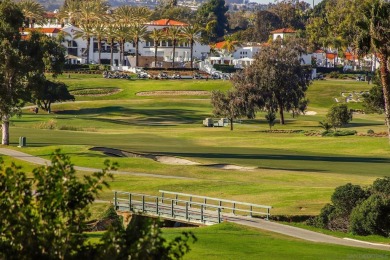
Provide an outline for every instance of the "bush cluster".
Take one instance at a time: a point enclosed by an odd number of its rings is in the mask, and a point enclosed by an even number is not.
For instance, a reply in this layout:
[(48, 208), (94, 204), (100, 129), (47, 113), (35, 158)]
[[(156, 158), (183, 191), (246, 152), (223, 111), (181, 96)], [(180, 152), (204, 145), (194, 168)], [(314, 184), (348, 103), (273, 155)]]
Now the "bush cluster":
[(357, 131), (353, 130), (340, 130), (336, 131), (328, 130), (329, 131), (325, 131), (320, 135), (325, 136), (343, 136), (356, 135), (357, 133)]
[(381, 179), (377, 179), (371, 186), (365, 189), (358, 185), (347, 184), (336, 188), (331, 198), (332, 203), (324, 206), (318, 216), (307, 221), (307, 223), (314, 226), (327, 229), (353, 233), (359, 235), (378, 235), (390, 237), (390, 177), (386, 177)]
[(51, 119), (45, 122), (42, 122), (35, 126), (35, 128), (42, 129), (48, 129), (53, 130), (57, 128), (57, 121), (53, 119)]
[(215, 64), (214, 63), (213, 68), (224, 73), (234, 73), (238, 70), (232, 65), (220, 64)]

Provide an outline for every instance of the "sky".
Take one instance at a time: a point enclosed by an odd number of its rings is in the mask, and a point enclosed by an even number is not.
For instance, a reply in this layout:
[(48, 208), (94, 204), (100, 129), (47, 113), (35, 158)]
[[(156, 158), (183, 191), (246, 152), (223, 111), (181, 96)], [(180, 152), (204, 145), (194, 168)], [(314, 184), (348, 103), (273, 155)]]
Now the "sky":
[[(250, 0), (250, 2), (256, 2), (262, 4), (274, 3), (276, 1), (272, 0)], [(313, 0), (303, 0), (306, 2), (312, 5), (313, 4)], [(315, 5), (322, 1), (323, 0), (314, 0), (314, 3)]]

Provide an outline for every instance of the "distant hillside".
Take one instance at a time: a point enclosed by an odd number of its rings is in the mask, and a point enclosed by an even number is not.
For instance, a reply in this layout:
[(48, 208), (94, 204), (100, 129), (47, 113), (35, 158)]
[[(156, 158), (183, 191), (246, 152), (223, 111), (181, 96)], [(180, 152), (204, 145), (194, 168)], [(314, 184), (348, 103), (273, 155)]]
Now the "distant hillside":
[(41, 3), (48, 11), (52, 11), (56, 9), (58, 9), (63, 5), (64, 1), (65, 0), (37, 0), (37, 2)]
[[(56, 9), (58, 9), (63, 5), (64, 1), (65, 0), (36, 0), (40, 3), (49, 11), (53, 11)], [(112, 6), (118, 6), (126, 4), (131, 4), (136, 2), (133, 0), (108, 0), (109, 4)], [(140, 1), (136, 3), (138, 4), (142, 4), (142, 2), (145, 2), (145, 5), (150, 2), (154, 2), (156, 1), (152, 1), (144, 0), (145, 1)]]

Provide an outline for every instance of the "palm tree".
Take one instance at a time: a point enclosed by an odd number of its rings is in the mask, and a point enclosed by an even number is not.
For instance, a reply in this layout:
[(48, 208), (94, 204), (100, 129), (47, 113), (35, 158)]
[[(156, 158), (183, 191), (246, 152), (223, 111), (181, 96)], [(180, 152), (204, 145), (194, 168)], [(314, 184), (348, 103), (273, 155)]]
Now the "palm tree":
[(373, 3), (365, 5), (362, 11), (361, 19), (357, 24), (359, 31), (357, 42), (358, 48), (366, 53), (373, 51), (375, 52), (380, 61), (380, 72), (385, 104), (386, 123), (388, 128), (388, 135), (390, 141), (390, 73), (388, 64), (390, 56), (390, 12), (390, 3), (382, 0), (373, 0)]
[(63, 26), (65, 22), (71, 23), (69, 24), (75, 25), (79, 15), (80, 9), (79, 11), (80, 1), (74, 0), (68, 0), (67, 2), (66, 0), (61, 8), (58, 16), (61, 21)]
[[(120, 42), (121, 55), (121, 59), (123, 63), (124, 44), (130, 33), (131, 38), (136, 46), (136, 67), (138, 64), (138, 48), (139, 40), (146, 36), (146, 27), (141, 24), (146, 22), (152, 12), (146, 7), (130, 6), (119, 6), (115, 11), (114, 15), (117, 28), (117, 35)], [(144, 30), (142, 27), (145, 27), (145, 33)]]
[(114, 59), (113, 58), (114, 44), (117, 37), (117, 29), (116, 25), (109, 20), (107, 20), (107, 23), (105, 29), (105, 34), (107, 41), (110, 45), (110, 64), (113, 65), (114, 65), (113, 63)]
[(136, 66), (137, 67), (138, 67), (139, 53), (139, 42), (146, 37), (148, 33), (147, 28), (146, 26), (142, 24), (137, 23), (130, 27), (130, 36), (135, 46)]
[(101, 51), (102, 43), (103, 39), (106, 34), (106, 27), (107, 25), (105, 21), (103, 20), (99, 21), (97, 21), (94, 23), (92, 25), (93, 36), (96, 37), (98, 45), (98, 63), (101, 64)]
[(228, 53), (231, 54), (235, 51), (235, 49), (238, 44), (239, 43), (231, 38), (232, 37), (225, 36), (225, 40), (223, 45), (222, 48), (224, 50)]
[(183, 28), (183, 36), (189, 41), (190, 47), (190, 52), (191, 66), (191, 70), (193, 67), (193, 47), (195, 43), (200, 41), (201, 40), (200, 35), (201, 29), (199, 25), (197, 24), (193, 24), (195, 25), (190, 25)]
[(80, 3), (79, 7), (79, 11), (76, 23), (81, 30), (82, 28), (82, 33), (79, 33), (78, 36), (79, 38), (81, 36), (87, 40), (86, 54), (87, 54), (86, 62), (89, 63), (89, 51), (91, 39), (94, 33), (93, 24), (100, 21), (107, 14), (108, 6), (106, 2), (102, 0), (90, 0), (88, 1), (84, 1)]
[(43, 22), (44, 18), (45, 10), (43, 6), (39, 3), (33, 0), (22, 0), (22, 1), (18, 3), (19, 7), (20, 7), (25, 18), (25, 23), (27, 27), (29, 27), (33, 28), (35, 23), (39, 23)]
[(158, 47), (160, 44), (160, 42), (163, 38), (164, 40), (164, 32), (163, 30), (153, 29), (154, 30), (150, 33), (149, 37), (153, 40), (154, 44), (154, 63), (156, 68), (157, 60), (157, 53)]
[(172, 68), (174, 68), (175, 58), (175, 52), (177, 43), (182, 39), (182, 27), (176, 26), (172, 26), (167, 30), (167, 34), (168, 38), (172, 41), (173, 48), (172, 53)]
[(121, 24), (117, 24), (115, 27), (115, 33), (116, 37), (119, 42), (120, 56), (119, 60), (119, 64), (124, 65), (124, 45), (126, 41), (129, 36), (130, 32), (130, 28), (126, 25)]
[[(225, 40), (223, 45), (222, 47), (223, 51), (224, 51), (229, 55), (227, 56), (231, 56), (234, 52), (236, 48), (239, 44), (238, 42), (234, 40), (230, 37), (229, 36), (225, 36)], [(231, 63), (231, 60), (230, 61)]]
[(148, 19), (151, 14), (151, 11), (146, 7), (133, 6), (129, 6), (123, 5), (125, 6), (121, 6), (116, 9), (115, 8), (115, 13), (116, 21), (119, 23), (129, 24), (134, 22), (142, 24), (143, 23), (147, 22)]

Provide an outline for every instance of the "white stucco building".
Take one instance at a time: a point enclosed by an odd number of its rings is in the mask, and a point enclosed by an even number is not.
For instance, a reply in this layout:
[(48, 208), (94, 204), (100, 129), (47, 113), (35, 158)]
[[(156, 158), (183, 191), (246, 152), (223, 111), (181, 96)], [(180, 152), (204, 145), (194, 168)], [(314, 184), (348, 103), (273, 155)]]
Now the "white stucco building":
[[(50, 13), (46, 23), (42, 25), (34, 25), (35, 29), (40, 31), (52, 37), (58, 37), (61, 33), (63, 37), (63, 44), (67, 50), (67, 59), (71, 64), (79, 63), (83, 64), (87, 62), (87, 40), (79, 36), (81, 29), (69, 24), (62, 26), (60, 23), (59, 25), (55, 15)], [(173, 47), (172, 42), (168, 39), (160, 41), (157, 48), (158, 64), (154, 64), (155, 47), (153, 40), (141, 39), (138, 49), (139, 53), (139, 64), (141, 67), (145, 66), (152, 67), (156, 66), (159, 67), (166, 63), (171, 63), (173, 56)], [(120, 62), (119, 43), (115, 42), (113, 50), (113, 59), (111, 62), (111, 53), (110, 44), (105, 40), (102, 41), (101, 60), (102, 64), (110, 64), (116, 66), (122, 66)], [(191, 49), (188, 42), (179, 42), (175, 48), (175, 67), (184, 67), (191, 59)], [(152, 21), (146, 24), (148, 32), (157, 29), (166, 30), (173, 26), (185, 27), (187, 24), (181, 22), (168, 19), (160, 19), (162, 20)], [(124, 54), (123, 67), (135, 67), (134, 55), (136, 49), (133, 42), (126, 42), (124, 46)], [(210, 51), (210, 46), (195, 42), (193, 49), (193, 60), (203, 60)], [(99, 62), (98, 42), (96, 38), (91, 37), (89, 49), (89, 63), (96, 64)], [(28, 34), (29, 30), (22, 32)]]

